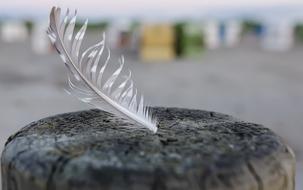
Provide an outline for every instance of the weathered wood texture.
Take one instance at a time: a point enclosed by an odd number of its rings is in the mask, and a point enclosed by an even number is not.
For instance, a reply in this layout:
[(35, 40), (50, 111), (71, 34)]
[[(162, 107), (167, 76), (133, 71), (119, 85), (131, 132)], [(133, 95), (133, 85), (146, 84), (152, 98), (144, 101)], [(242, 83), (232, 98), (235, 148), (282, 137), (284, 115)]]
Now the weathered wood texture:
[(2, 154), (2, 190), (161, 190), (294, 190), (294, 181), (295, 159), (292, 152), (277, 135), (262, 126), (237, 120), (229, 116), (217, 113), (204, 111), (173, 108), (153, 108), (159, 119), (159, 130), (157, 134), (153, 134), (144, 129), (140, 129), (124, 120), (102, 111), (94, 110), (63, 114), (33, 122), (9, 138)]

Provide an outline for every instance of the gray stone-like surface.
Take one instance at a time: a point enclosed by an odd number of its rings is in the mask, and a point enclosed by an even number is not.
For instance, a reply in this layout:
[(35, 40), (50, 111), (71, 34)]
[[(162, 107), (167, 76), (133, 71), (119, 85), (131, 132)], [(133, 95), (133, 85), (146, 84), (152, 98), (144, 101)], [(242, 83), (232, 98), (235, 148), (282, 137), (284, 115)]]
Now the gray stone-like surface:
[(39, 190), (46, 189), (50, 190), (119, 189), (134, 189), (138, 190), (151, 189), (242, 189), (265, 189), (277, 189), (270, 184), (275, 183), (279, 189), (293, 189), (294, 157), (282, 140), (268, 129), (260, 125), (240, 121), (226, 115), (207, 111), (171, 108), (154, 108), (153, 110), (159, 121), (159, 131), (155, 134), (103, 111), (93, 110), (63, 114), (33, 122), (9, 138), (2, 154), (2, 176), (3, 190)]

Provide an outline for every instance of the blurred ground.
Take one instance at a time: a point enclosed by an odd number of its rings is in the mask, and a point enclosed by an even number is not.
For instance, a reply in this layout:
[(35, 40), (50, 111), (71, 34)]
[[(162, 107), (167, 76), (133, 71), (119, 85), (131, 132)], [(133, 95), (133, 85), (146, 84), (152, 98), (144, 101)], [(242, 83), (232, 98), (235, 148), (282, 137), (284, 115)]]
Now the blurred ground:
[[(188, 59), (178, 60), (171, 63), (140, 63), (132, 54), (125, 54), (127, 67), (131, 69), (139, 89), (145, 94), (145, 98), (152, 105), (182, 107), (211, 110), (233, 115), (244, 120), (263, 124), (270, 128), (284, 138), (296, 152), (298, 164), (297, 189), (303, 189), (303, 140), (302, 136), (303, 132), (302, 120), (303, 112), (303, 47), (298, 46), (289, 52), (277, 53), (264, 52), (255, 45), (247, 45), (248, 41), (242, 43), (239, 47), (230, 49), (222, 49), (204, 52), (201, 59)], [(0, 126), (0, 137), (1, 151), (8, 136), (12, 134), (25, 125), (35, 120), (55, 114), (89, 108), (88, 106), (69, 96), (63, 90), (65, 85), (66, 71), (57, 54), (44, 55), (35, 55), (31, 50), (29, 41), (25, 43), (6, 44), (0, 41)]]

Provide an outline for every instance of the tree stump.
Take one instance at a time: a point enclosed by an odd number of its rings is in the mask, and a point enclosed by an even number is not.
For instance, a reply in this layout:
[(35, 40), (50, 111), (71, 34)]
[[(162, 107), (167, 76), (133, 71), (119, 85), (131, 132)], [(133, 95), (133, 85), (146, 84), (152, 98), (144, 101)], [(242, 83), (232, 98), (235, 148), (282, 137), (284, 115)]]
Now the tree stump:
[(271, 131), (261, 125), (240, 121), (230, 116), (213, 112), (174, 108), (153, 108), (153, 112), (158, 117), (159, 125), (158, 133), (154, 134), (131, 123), (106, 112), (98, 110), (91, 110), (64, 114), (46, 118), (30, 124), (9, 138), (1, 157), (2, 171), (2, 184), (3, 190), (294, 190), (295, 157), (292, 151), (280, 138)]

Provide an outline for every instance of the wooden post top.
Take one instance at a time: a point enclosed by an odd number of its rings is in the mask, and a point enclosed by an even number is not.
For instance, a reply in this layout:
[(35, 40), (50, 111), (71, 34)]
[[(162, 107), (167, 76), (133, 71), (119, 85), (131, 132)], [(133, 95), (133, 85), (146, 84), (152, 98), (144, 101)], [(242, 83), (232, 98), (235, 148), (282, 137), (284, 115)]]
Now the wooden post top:
[(156, 134), (103, 111), (97, 110), (90, 110), (63, 114), (43, 119), (30, 124), (9, 138), (1, 157), (3, 190), (97, 190), (194, 190), (294, 190), (295, 157), (290, 148), (283, 142), (281, 138), (268, 129), (260, 125), (241, 121), (230, 116), (213, 112), (175, 108), (152, 108), (159, 121), (159, 129)]

